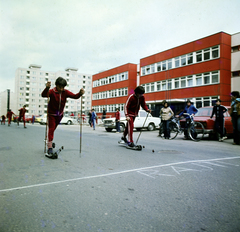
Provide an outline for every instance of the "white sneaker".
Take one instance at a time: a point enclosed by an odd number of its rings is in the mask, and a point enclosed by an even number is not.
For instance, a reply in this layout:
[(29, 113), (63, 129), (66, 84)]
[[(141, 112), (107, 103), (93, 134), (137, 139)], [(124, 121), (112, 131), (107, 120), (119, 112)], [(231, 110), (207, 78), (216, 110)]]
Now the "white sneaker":
[(227, 136), (225, 136), (222, 138), (223, 140), (227, 139)]
[(222, 142), (223, 140), (223, 138), (219, 138), (219, 142)]

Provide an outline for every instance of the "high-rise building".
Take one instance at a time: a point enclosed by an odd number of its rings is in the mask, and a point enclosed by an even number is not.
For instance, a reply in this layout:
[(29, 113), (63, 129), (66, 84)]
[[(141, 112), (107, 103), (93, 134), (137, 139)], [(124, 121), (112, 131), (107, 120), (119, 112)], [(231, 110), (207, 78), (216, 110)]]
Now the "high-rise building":
[[(17, 109), (21, 108), (23, 105), (27, 105), (26, 109), (28, 115), (41, 115), (47, 112), (47, 99), (40, 96), (45, 87), (47, 81), (51, 81), (51, 88), (55, 87), (55, 82), (56, 78), (60, 76), (67, 80), (67, 85), (65, 88), (69, 90), (74, 93), (78, 93), (81, 88), (85, 88), (85, 94), (83, 97), (83, 103), (82, 108), (83, 112), (91, 109), (91, 97), (92, 75), (88, 74), (80, 73), (79, 74), (78, 69), (72, 68), (68, 68), (64, 71), (59, 71), (55, 72), (51, 71), (46, 71), (42, 70), (40, 65), (31, 64), (28, 68), (18, 68), (15, 73), (15, 83), (16, 105)], [(76, 100), (68, 98), (65, 108), (65, 114), (75, 113), (75, 115), (80, 112), (81, 108), (81, 104), (80, 100)]]
[(232, 40), (231, 44), (232, 48), (231, 61), (231, 70), (232, 74), (231, 83), (231, 90), (234, 91), (240, 91), (240, 32), (232, 35)]

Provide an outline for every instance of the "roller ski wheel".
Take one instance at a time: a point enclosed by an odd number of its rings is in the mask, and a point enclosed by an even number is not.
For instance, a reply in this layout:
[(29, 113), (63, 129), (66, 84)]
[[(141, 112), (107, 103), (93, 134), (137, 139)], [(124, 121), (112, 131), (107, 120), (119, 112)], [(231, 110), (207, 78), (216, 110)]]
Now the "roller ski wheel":
[(136, 145), (132, 146), (126, 146), (127, 149), (136, 150), (141, 151), (142, 150), (142, 146), (140, 145)]

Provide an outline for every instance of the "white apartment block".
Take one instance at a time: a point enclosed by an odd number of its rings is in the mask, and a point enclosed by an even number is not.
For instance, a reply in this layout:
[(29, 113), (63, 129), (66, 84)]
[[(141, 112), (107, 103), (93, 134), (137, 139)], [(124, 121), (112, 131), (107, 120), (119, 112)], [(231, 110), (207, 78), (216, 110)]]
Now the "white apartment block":
[(231, 59), (231, 70), (232, 74), (231, 83), (231, 91), (240, 91), (240, 31), (239, 33), (233, 34), (231, 38), (232, 39), (231, 44), (232, 48)]
[(9, 105), (9, 109), (10, 109), (16, 114), (18, 114), (18, 112), (16, 108), (15, 99), (15, 93), (12, 93), (14, 92), (10, 91), (10, 89), (8, 94), (8, 90), (6, 90), (0, 93), (0, 116), (4, 115), (6, 116), (8, 108)]
[[(55, 87), (55, 80), (60, 76), (67, 80), (67, 86), (64, 88), (69, 90), (74, 93), (78, 93), (81, 88), (85, 88), (85, 93), (82, 100), (83, 101), (82, 108), (83, 112), (89, 111), (91, 108), (92, 81), (92, 75), (78, 72), (78, 69), (74, 68), (68, 68), (63, 71), (59, 71), (55, 72), (51, 71), (46, 71), (42, 70), (40, 65), (31, 64), (28, 68), (18, 68), (15, 73), (15, 84), (16, 104), (17, 110), (24, 106), (22, 105), (27, 105), (27, 111), (26, 115), (41, 115), (47, 112), (47, 99), (40, 96), (45, 87), (47, 81), (51, 81), (51, 88)], [(76, 115), (80, 113), (81, 107), (81, 98), (76, 100), (68, 98), (64, 111), (66, 115), (73, 113)]]

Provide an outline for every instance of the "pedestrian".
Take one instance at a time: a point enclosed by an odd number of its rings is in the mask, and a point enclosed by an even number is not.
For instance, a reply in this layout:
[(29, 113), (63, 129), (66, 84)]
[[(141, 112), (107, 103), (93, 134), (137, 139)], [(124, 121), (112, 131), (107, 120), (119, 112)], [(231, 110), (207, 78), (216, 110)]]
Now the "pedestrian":
[(107, 109), (103, 108), (102, 118), (102, 122), (106, 117), (106, 110)]
[(5, 126), (5, 119), (6, 119), (5, 115), (2, 115), (1, 118), (2, 118), (1, 122), (1, 126), (3, 123)]
[(233, 145), (239, 145), (240, 143), (240, 102), (240, 95), (238, 91), (233, 91), (231, 94), (231, 100), (232, 98), (230, 113), (232, 121), (233, 127)]
[(95, 109), (92, 109), (92, 113), (90, 114), (92, 114), (91, 118), (93, 129), (94, 131), (95, 129), (97, 116), (94, 110)]
[(116, 108), (115, 119), (116, 117), (116, 133), (120, 133), (120, 115), (119, 108)]
[[(124, 131), (123, 135), (121, 139), (122, 140), (126, 143), (127, 143), (129, 147), (134, 147), (135, 145), (133, 141), (133, 135), (134, 121), (138, 114), (140, 107), (140, 106), (147, 112), (151, 113), (151, 110), (147, 107), (144, 96), (145, 90), (142, 86), (138, 86), (134, 91), (134, 93), (129, 96), (125, 104), (124, 109), (125, 117), (126, 115), (127, 124)], [(128, 134), (128, 140), (126, 137)]]
[(92, 126), (92, 114), (90, 110), (88, 114), (89, 119), (88, 122), (91, 128)]
[(35, 115), (32, 115), (32, 124), (34, 124), (35, 120)]
[(25, 124), (26, 123), (25, 118), (25, 114), (27, 110), (26, 109), (26, 105), (24, 105), (23, 108), (22, 108), (18, 110), (19, 112), (19, 116), (17, 120), (17, 124), (19, 127), (19, 121), (20, 123), (21, 119), (23, 120), (24, 128), (26, 129), (27, 128)]
[(191, 121), (190, 115), (195, 115), (198, 111), (195, 106), (194, 106), (190, 100), (190, 99), (187, 100), (187, 104), (185, 108), (179, 115), (180, 116), (181, 116), (185, 113), (186, 113), (190, 114), (185, 116), (186, 119), (184, 131), (184, 139), (188, 139), (188, 128)]
[(48, 143), (47, 141), (48, 150), (46, 156), (49, 158), (55, 158), (53, 154), (52, 143), (54, 137), (54, 133), (61, 120), (63, 117), (63, 113), (65, 105), (67, 98), (78, 99), (84, 94), (84, 90), (82, 87), (80, 90), (77, 94), (74, 94), (68, 90), (64, 89), (67, 84), (67, 82), (64, 78), (60, 77), (58, 77), (55, 82), (56, 86), (52, 89), (50, 89), (51, 85), (50, 81), (47, 82), (46, 87), (43, 91), (42, 93), (42, 97), (49, 98), (48, 108), (47, 110), (48, 132)]
[[(163, 108), (161, 108), (160, 113), (161, 120), (163, 124), (163, 129), (164, 137), (165, 139), (169, 139), (170, 137), (170, 128), (169, 126), (170, 120), (174, 115), (173, 111), (172, 110), (169, 106), (168, 102), (165, 101), (164, 104)], [(160, 134), (160, 129), (159, 132)]]
[(213, 109), (212, 113), (210, 117), (212, 119), (214, 115), (216, 116), (215, 120), (214, 127), (218, 135), (218, 139), (220, 143), (221, 142), (225, 139), (227, 139), (226, 135), (225, 137), (224, 117), (224, 113), (228, 111), (226, 107), (222, 105), (221, 104), (221, 100), (219, 99), (216, 100), (216, 104), (213, 108)]
[(17, 115), (15, 114), (10, 110), (12, 109), (9, 109), (6, 116), (8, 119), (8, 126), (10, 126), (11, 125), (12, 115), (16, 115), (15, 116)]

